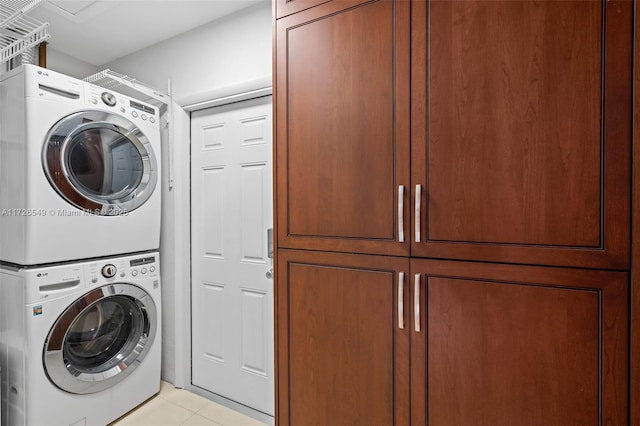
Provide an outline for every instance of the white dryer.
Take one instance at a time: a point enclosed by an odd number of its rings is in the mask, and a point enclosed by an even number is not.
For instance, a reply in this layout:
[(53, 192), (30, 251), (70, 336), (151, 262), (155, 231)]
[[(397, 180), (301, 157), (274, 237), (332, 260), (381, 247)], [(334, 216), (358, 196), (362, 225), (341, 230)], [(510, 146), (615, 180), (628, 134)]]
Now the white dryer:
[(157, 108), (118, 93), (33, 65), (24, 65), (0, 77), (0, 236), (0, 261), (21, 265), (35, 265), (159, 249), (161, 196), (160, 181), (161, 172), (159, 112)]
[(161, 362), (161, 292), (157, 251), (138, 255), (43, 267), (20, 269), (0, 269), (0, 364), (2, 371), (2, 390), (1, 417), (3, 426), (45, 425), (49, 426), (86, 425), (105, 425), (121, 416), (159, 391)]

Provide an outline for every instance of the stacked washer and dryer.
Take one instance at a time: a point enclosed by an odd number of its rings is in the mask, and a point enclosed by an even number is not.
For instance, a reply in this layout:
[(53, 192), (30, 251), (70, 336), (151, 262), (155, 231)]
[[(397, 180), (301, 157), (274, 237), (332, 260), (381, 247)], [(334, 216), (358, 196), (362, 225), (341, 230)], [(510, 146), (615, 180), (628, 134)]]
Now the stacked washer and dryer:
[(25, 65), (0, 76), (0, 317), (1, 425), (106, 425), (160, 391), (161, 315), (161, 292), (159, 268), (160, 205), (160, 146), (159, 109), (118, 93), (32, 65)]

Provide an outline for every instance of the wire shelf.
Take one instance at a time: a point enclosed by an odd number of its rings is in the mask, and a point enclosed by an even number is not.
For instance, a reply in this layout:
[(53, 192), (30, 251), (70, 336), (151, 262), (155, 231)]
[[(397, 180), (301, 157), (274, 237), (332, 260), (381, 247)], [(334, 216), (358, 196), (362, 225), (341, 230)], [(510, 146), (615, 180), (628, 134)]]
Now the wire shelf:
[(149, 103), (159, 107), (169, 104), (170, 100), (169, 96), (149, 86), (139, 82), (134, 78), (106, 69), (83, 79), (88, 82), (107, 89), (113, 90), (141, 101)]
[(3, 0), (0, 4), (0, 63), (4, 63), (15, 57), (23, 54), (28, 57), (33, 58), (33, 52), (28, 51), (33, 47), (50, 38), (48, 31), (48, 23), (43, 23), (28, 16), (27, 13), (41, 3), (43, 0)]

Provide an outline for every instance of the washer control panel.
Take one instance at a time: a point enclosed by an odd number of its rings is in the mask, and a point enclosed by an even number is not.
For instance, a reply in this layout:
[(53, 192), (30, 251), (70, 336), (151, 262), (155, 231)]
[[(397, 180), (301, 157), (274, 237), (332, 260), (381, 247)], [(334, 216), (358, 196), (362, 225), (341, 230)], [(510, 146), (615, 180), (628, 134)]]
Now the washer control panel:
[[(147, 286), (151, 286), (155, 289), (160, 287), (160, 265), (158, 252), (148, 252), (140, 254), (92, 260), (59, 265), (25, 269), (23, 273), (27, 283), (25, 295), (25, 303), (34, 303), (57, 298), (73, 293), (84, 292), (88, 289), (116, 283), (128, 283)], [(34, 316), (41, 315), (41, 311), (34, 310)]]
[(144, 254), (93, 261), (89, 265), (89, 280), (94, 285), (101, 285), (105, 283), (120, 282), (126, 282), (127, 280), (153, 278), (159, 278), (159, 257), (158, 253), (144, 253)]

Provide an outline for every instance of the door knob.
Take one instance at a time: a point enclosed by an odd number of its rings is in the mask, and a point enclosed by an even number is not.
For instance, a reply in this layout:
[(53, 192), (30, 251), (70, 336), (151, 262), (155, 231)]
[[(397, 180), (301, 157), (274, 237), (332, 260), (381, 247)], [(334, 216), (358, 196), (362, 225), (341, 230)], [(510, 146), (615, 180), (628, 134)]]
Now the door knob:
[(273, 268), (270, 268), (266, 273), (266, 278), (269, 279), (273, 279), (274, 272)]

